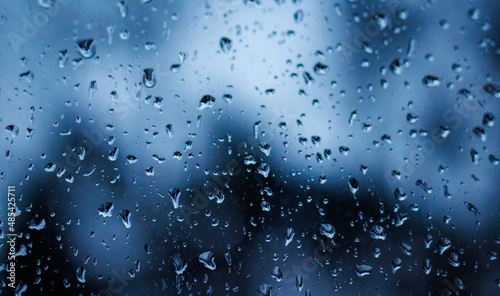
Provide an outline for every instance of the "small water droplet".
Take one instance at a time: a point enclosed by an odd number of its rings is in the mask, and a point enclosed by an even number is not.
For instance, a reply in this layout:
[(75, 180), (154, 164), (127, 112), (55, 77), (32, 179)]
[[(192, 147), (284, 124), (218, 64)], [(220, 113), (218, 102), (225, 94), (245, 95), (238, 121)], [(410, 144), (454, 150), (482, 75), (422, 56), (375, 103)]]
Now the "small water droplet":
[(232, 47), (232, 40), (226, 37), (222, 37), (220, 40), (220, 46), (221, 50), (225, 53), (229, 53)]

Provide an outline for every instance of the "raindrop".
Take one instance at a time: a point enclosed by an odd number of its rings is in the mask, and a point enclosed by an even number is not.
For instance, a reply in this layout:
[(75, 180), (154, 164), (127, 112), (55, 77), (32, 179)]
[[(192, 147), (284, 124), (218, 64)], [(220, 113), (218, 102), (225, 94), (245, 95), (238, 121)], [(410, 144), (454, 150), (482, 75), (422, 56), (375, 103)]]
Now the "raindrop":
[(200, 100), (198, 109), (201, 110), (208, 109), (206, 108), (211, 108), (214, 106), (215, 102), (216, 99), (212, 96), (208, 95), (204, 95), (201, 100)]
[(213, 252), (209, 251), (208, 251), (199, 255), (199, 259), (198, 257), (200, 263), (204, 263), (202, 264), (207, 268), (211, 270), (215, 270), (216, 269), (215, 258)]
[(34, 219), (29, 222), (29, 229), (37, 230), (41, 230), (41, 229), (45, 228), (46, 224), (46, 223), (45, 219), (41, 218), (43, 219)]
[(260, 295), (261, 296), (271, 296), (272, 286), (267, 284), (262, 284), (257, 291)]
[(131, 227), (131, 223), (130, 218), (131, 214), (129, 210), (124, 209), (119, 213), (119, 217), (120, 217), (123, 223), (126, 228), (130, 228)]
[(292, 229), (294, 228), (289, 228), (286, 230), (285, 239), (285, 246), (289, 246), (287, 245), (290, 244), (293, 239), (293, 238), (295, 234), (294, 230)]
[(423, 264), (422, 262), (422, 267), (423, 269), (425, 274), (429, 274), (431, 270), (431, 268), (430, 259), (424, 259)]
[(484, 90), (488, 93), (495, 96), (496, 98), (500, 98), (500, 85), (499, 87), (498, 85), (491, 83), (484, 85)]
[(422, 82), (425, 86), (430, 87), (436, 87), (440, 85), (440, 80), (438, 77), (430, 75), (426, 75), (422, 80)]
[(181, 192), (179, 188), (173, 188), (169, 189), (168, 193), (171, 198), (173, 205), (175, 209), (179, 208), (179, 203)]
[(173, 261), (175, 269), (175, 273), (179, 275), (183, 273), (187, 268), (188, 264), (181, 258), (180, 254), (176, 253), (178, 254), (173, 255)]
[(399, 187), (397, 188), (396, 188), (394, 192), (394, 197), (395, 195), (396, 200), (400, 201), (404, 201), (407, 197), (407, 195), (403, 188)]
[(86, 269), (83, 267), (78, 267), (76, 271), (76, 275), (79, 282), (84, 283), (86, 282)]
[(296, 23), (299, 23), (303, 21), (304, 14), (302, 10), (299, 10), (294, 13), (294, 19)]
[(128, 8), (125, 2), (126, 1), (119, 1), (117, 4), (118, 9), (120, 14), (122, 18), (126, 18), (126, 17), (128, 13)]
[(96, 47), (94, 41), (94, 39), (83, 39), (85, 40), (81, 40), (77, 41), (77, 50), (82, 57), (88, 59), (93, 58), (96, 52)]
[(492, 128), (490, 127), (494, 127), (494, 118), (493, 114), (489, 113), (486, 113), (483, 117), (483, 122), (482, 120), (483, 125)]
[(232, 47), (232, 40), (226, 37), (222, 37), (220, 40), (220, 47), (224, 53), (229, 53)]
[(114, 148), (113, 148), (109, 151), (108, 155), (108, 159), (111, 161), (116, 161), (118, 157), (119, 153), (119, 149), (116, 147)]
[(13, 136), (11, 137), (16, 137), (19, 133), (19, 128), (17, 126), (13, 125), (9, 125), (7, 126), (6, 126), (5, 130), (8, 132)]
[(319, 75), (323, 75), (327, 74), (329, 67), (326, 65), (321, 63), (317, 63), (314, 67), (313, 69), (315, 73)]
[(128, 155), (126, 158), (129, 164), (132, 164), (137, 162), (138, 160), (136, 156), (132, 155)]
[(355, 195), (359, 188), (359, 183), (356, 178), (351, 178), (348, 183), (349, 183), (349, 187), (351, 191), (352, 194)]
[(369, 234), (373, 239), (384, 240), (385, 240), (386, 236), (386, 231), (384, 227), (377, 225), (375, 225), (370, 228)]
[(110, 217), (112, 216), (112, 212), (114, 208), (114, 206), (112, 202), (104, 202), (106, 203), (102, 204), (98, 207), (99, 215), (101, 215), (104, 217)]
[(355, 268), (356, 272), (359, 277), (362, 277), (370, 274), (372, 270), (372, 266), (366, 265), (367, 264), (363, 264), (361, 265), (356, 265)]
[(347, 146), (340, 146), (339, 148), (339, 152), (346, 156), (349, 154), (350, 150)]
[(270, 144), (263, 142), (265, 143), (260, 143), (258, 146), (259, 151), (263, 153), (264, 155), (269, 156), (271, 152), (271, 148), (272, 148)]
[(271, 273), (271, 275), (276, 281), (280, 282), (283, 278), (283, 273), (281, 271), (279, 266), (276, 266)]
[(143, 70), (143, 83), (146, 88), (151, 88), (155, 86), (156, 84), (156, 78), (155, 74), (154, 69), (150, 68), (147, 68)]
[(325, 223), (320, 225), (320, 229), (319, 230), (321, 235), (323, 235), (331, 239), (333, 238), (336, 232), (335, 228), (330, 224)]

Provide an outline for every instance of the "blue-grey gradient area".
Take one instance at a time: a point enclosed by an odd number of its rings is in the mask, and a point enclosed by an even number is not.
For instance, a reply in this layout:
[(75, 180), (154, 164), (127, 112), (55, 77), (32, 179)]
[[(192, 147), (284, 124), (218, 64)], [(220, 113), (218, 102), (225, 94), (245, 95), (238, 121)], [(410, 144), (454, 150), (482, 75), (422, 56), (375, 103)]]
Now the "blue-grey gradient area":
[[(500, 271), (496, 255), (500, 252), (499, 148), (500, 86), (500, 5), (498, 1), (300, 0), (136, 0), (114, 1), (25, 0), (0, 2), (0, 126), (1, 130), (0, 163), (0, 295), (462, 295), (499, 295)], [(16, 186), (16, 259), (9, 260), (7, 186)], [(15, 288), (8, 287), (9, 262), (16, 262)]]

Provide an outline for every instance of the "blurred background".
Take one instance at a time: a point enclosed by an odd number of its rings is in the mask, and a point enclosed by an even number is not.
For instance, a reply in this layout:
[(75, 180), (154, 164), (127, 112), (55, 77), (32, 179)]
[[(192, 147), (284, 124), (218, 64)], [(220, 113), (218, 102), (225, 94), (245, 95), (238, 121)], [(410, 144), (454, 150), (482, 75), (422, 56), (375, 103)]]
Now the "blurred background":
[[(142, 0), (108, 1), (26, 0), (0, 3), (0, 122), (2, 126), (0, 169), (1, 196), (0, 295), (496, 295), (500, 292), (500, 269), (496, 256), (500, 252), (499, 145), (500, 87), (499, 4), (494, 0), (474, 1), (429, 0), (425, 1), (207, 0)], [(8, 287), (7, 186), (16, 186), (16, 289)]]

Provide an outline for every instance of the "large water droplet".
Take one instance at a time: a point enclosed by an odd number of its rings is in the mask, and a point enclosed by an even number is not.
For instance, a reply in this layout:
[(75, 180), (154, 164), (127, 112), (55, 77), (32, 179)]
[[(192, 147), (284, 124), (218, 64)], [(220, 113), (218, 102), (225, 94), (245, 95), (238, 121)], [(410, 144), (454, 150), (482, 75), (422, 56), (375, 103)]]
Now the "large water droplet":
[(169, 189), (168, 193), (171, 198), (173, 205), (175, 209), (179, 208), (179, 203), (181, 192), (179, 188), (173, 188)]
[(359, 277), (362, 277), (370, 274), (372, 270), (372, 267), (368, 265), (364, 264), (360, 264), (362, 265), (356, 265), (355, 268), (356, 272)]
[(95, 44), (94, 39), (83, 39), (85, 40), (81, 40), (77, 41), (77, 50), (82, 57), (88, 59), (93, 58), (96, 52), (96, 48)]
[(440, 80), (438, 77), (430, 75), (426, 75), (422, 80), (422, 82), (425, 86), (430, 87), (436, 87), (440, 85)]
[(112, 202), (104, 202), (106, 203), (102, 204), (98, 207), (99, 215), (101, 215), (104, 217), (110, 217), (112, 216), (112, 212), (114, 208), (114, 206)]
[(384, 240), (385, 240), (386, 236), (386, 231), (384, 227), (377, 225), (373, 225), (370, 229), (369, 234), (373, 239)]
[(130, 218), (131, 214), (129, 210), (123, 209), (119, 214), (120, 219), (121, 217), (122, 222), (126, 228), (130, 228), (131, 227), (131, 223)]
[(208, 109), (206, 108), (211, 108), (215, 105), (215, 101), (216, 99), (212, 96), (208, 95), (204, 95), (200, 101), (198, 109), (201, 110)]
[(331, 239), (332, 238), (333, 238), (336, 232), (335, 228), (330, 224), (325, 223), (320, 225), (320, 229), (319, 230), (321, 235), (323, 235)]
[(211, 270), (215, 270), (216, 269), (215, 258), (213, 252), (209, 251), (208, 251), (199, 255), (199, 262), (203, 263), (203, 265), (207, 268)]
[(79, 282), (84, 283), (86, 282), (86, 269), (83, 267), (78, 267), (76, 271), (76, 275)]
[(156, 84), (156, 76), (153, 68), (147, 68), (143, 70), (143, 83), (146, 88), (151, 88), (155, 86)]

